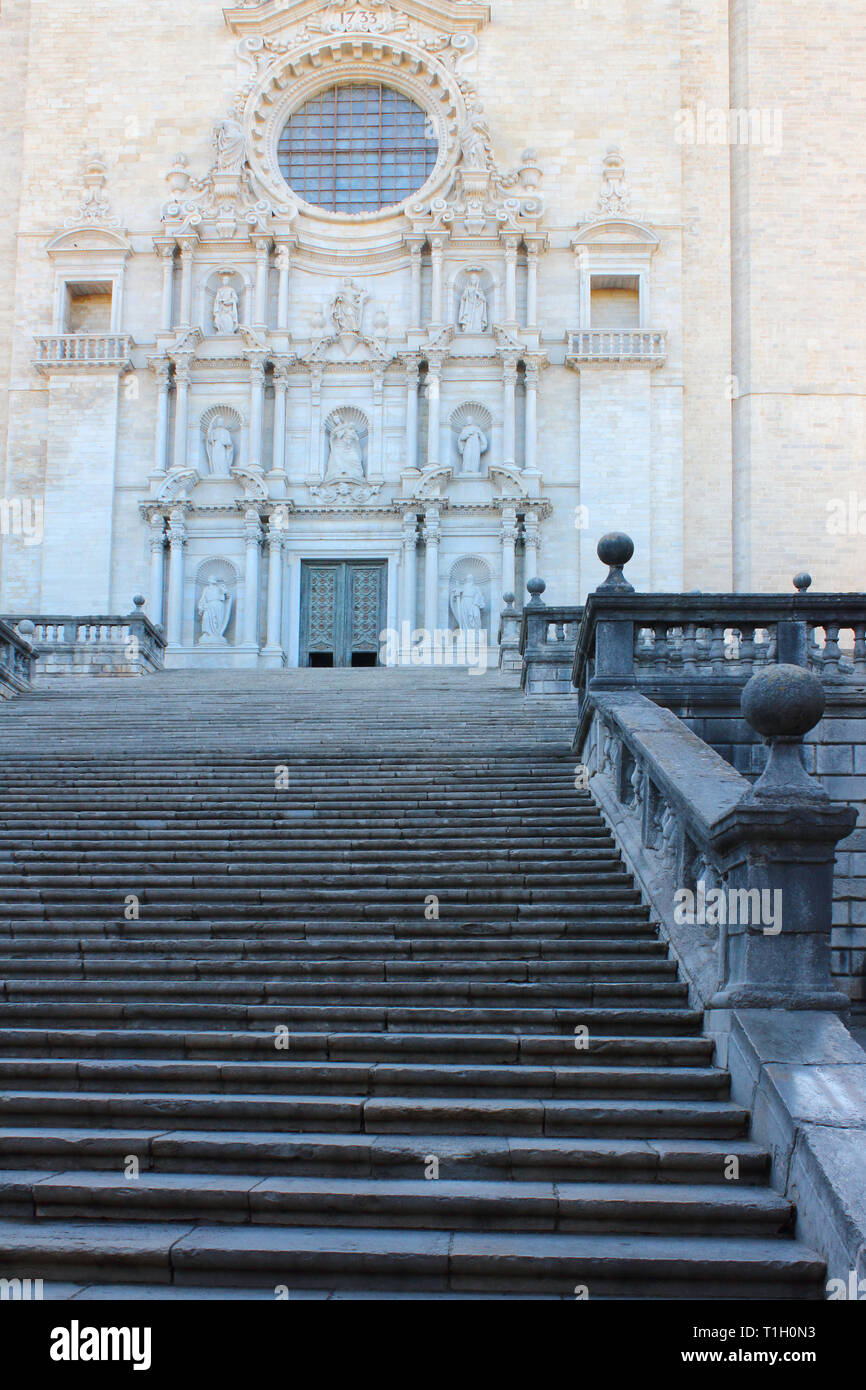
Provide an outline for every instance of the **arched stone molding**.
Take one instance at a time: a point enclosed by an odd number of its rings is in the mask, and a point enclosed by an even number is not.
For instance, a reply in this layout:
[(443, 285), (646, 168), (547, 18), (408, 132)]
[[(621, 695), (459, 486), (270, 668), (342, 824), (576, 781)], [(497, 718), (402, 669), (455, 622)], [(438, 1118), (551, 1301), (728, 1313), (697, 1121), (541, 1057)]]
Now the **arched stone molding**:
[[(200, 451), (202, 476), (223, 477), (230, 477), (243, 458), (242, 443), (245, 420), (241, 413), (234, 407), (222, 404), (218, 404), (207, 409), (200, 418)], [(232, 435), (234, 452), (232, 468), (224, 473), (214, 473), (211, 466), (207, 448), (207, 435), (212, 422), (219, 417), (223, 417), (227, 428)]]
[[(461, 87), (454, 74), (435, 56), (397, 34), (385, 36), (339, 35), (305, 40), (276, 55), (256, 81), (245, 102), (243, 122), (247, 138), (247, 156), (255, 180), (277, 207), (296, 207), (303, 217), (326, 227), (357, 227), (393, 221), (396, 235), (402, 235), (402, 214), (410, 203), (429, 202), (442, 196), (451, 184), (461, 154), (459, 132), (468, 117)], [(289, 116), (320, 91), (347, 81), (385, 84), (407, 96), (427, 113), (440, 147), (436, 164), (425, 184), (399, 205), (372, 212), (352, 214), (330, 212), (310, 205), (289, 189), (279, 169), (276, 146)]]
[[(197, 567), (193, 589), (193, 635), (194, 645), (214, 648), (222, 646), (233, 646), (236, 642), (237, 603), (238, 597), (238, 569), (229, 559), (218, 557), (202, 561)], [(228, 610), (221, 625), (220, 640), (203, 632), (202, 617), (200, 606), (202, 594), (213, 576), (220, 581), (228, 592)]]
[(582, 226), (572, 239), (571, 244), (575, 254), (578, 277), (579, 311), (579, 328), (586, 331), (594, 327), (591, 321), (591, 296), (593, 280), (605, 278), (611, 281), (633, 278), (637, 282), (639, 301), (639, 329), (651, 329), (651, 261), (660, 244), (660, 239), (653, 229), (641, 223), (628, 219), (601, 217)]
[(172, 469), (161, 483), (156, 494), (156, 501), (162, 505), (169, 505), (175, 502), (183, 502), (187, 500), (189, 494), (201, 480), (201, 476), (197, 468)]
[(254, 282), (252, 276), (237, 266), (222, 265), (217, 268), (206, 269), (199, 280), (197, 291), (196, 320), (206, 338), (220, 337), (215, 325), (213, 312), (215, 298), (224, 276), (228, 276), (238, 298), (239, 326), (251, 327), (252, 321)]

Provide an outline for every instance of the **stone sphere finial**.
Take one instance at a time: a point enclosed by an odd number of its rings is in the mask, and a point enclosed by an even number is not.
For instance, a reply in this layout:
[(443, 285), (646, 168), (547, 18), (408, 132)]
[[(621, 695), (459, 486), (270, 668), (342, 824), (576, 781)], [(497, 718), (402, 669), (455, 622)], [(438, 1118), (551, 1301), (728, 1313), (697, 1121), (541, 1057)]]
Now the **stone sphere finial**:
[(537, 607), (544, 606), (541, 596), (546, 589), (546, 582), (540, 578), (537, 577), (527, 580), (526, 587), (531, 596), (530, 603), (526, 606), (531, 607)]
[(503, 594), (503, 602), (509, 609), (515, 603), (516, 595), (510, 591)]
[(609, 574), (595, 592), (615, 591), (626, 592), (634, 592), (633, 586), (623, 576), (623, 568), (630, 560), (634, 553), (634, 543), (627, 534), (620, 532), (611, 532), (602, 536), (597, 545), (597, 554), (602, 563), (609, 566)]
[(803, 571), (794, 576), (793, 580), (794, 588), (800, 592), (805, 593), (811, 587), (812, 581), (812, 576), (807, 572)]
[(35, 634), (35, 624), (29, 619), (23, 619), (17, 626), (17, 631), (28, 643)]
[(133, 602), (135, 607), (139, 612), (143, 610), (147, 599), (142, 595), (134, 595)]
[(743, 690), (741, 698), (741, 708), (744, 718), (753, 729), (768, 740), (801, 738), (815, 727), (823, 715), (825, 704), (824, 692), (820, 679), (802, 666), (781, 664), (768, 667), (751, 677)]

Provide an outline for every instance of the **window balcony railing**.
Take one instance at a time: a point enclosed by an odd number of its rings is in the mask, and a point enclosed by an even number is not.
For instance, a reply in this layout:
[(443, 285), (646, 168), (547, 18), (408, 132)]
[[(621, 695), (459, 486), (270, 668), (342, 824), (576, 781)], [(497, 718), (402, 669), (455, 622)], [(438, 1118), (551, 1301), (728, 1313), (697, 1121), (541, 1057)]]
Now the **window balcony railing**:
[(637, 330), (587, 329), (569, 333), (567, 360), (570, 366), (584, 363), (611, 363), (625, 365), (647, 365), (653, 368), (662, 366), (667, 359), (667, 335), (664, 331)]
[(63, 369), (112, 368), (119, 369), (131, 366), (132, 337), (128, 334), (74, 333), (37, 336), (34, 340), (35, 345), (34, 366), (42, 372)]

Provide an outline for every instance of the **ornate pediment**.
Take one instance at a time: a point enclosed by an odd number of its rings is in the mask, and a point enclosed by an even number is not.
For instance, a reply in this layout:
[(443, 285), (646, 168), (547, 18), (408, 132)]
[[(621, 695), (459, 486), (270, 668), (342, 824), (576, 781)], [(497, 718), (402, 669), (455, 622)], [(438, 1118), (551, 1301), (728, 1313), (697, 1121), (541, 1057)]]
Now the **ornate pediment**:
[(359, 33), (364, 34), (389, 34), (407, 28), (413, 23), (442, 32), (476, 33), (490, 21), (490, 7), (474, 0), (383, 0), (291, 0), (242, 0), (240, 4), (224, 9), (225, 22), (238, 35), (272, 35), (292, 27), (313, 34)]

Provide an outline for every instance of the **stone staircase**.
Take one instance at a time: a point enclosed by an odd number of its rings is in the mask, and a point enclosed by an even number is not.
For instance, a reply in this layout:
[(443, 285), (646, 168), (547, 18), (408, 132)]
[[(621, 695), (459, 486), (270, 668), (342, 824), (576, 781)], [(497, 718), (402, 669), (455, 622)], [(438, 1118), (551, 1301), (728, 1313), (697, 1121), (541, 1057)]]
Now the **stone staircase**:
[(142, 681), (66, 680), (0, 709), (0, 1277), (42, 1277), (52, 1297), (314, 1297), (433, 1298), (588, 1297), (820, 1299), (825, 1266), (794, 1238), (794, 1211), (767, 1183), (769, 1156), (749, 1139), (749, 1113), (734, 1103), (685, 989), (590, 794), (575, 790), (570, 699), (527, 699), (497, 674), (402, 670), (168, 674)]

